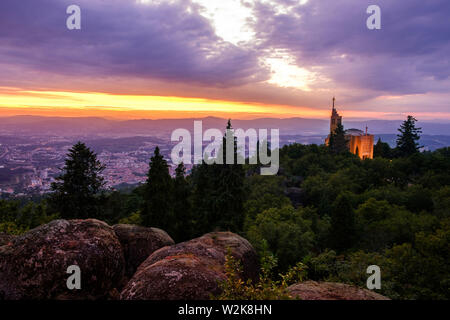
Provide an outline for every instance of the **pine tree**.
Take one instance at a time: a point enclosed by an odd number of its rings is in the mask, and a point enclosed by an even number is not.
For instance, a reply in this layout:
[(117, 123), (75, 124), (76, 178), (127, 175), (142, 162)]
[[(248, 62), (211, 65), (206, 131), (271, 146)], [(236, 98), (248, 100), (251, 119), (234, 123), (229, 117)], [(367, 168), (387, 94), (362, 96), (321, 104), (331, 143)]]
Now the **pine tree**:
[(174, 192), (173, 190), (174, 200), (173, 205), (175, 224), (173, 235), (176, 242), (184, 241), (194, 237), (194, 228), (190, 202), (191, 190), (188, 182), (185, 177), (186, 169), (183, 163), (180, 163), (175, 170), (175, 176), (173, 180)]
[(231, 164), (215, 165), (214, 172), (217, 176), (218, 180), (215, 185), (218, 187), (218, 198), (216, 203), (217, 213), (218, 215), (217, 226), (222, 229), (237, 232), (242, 230), (244, 219), (243, 207), (245, 198), (244, 184), (245, 174), (243, 165), (237, 163), (238, 158), (237, 147), (237, 139), (234, 135), (233, 129), (231, 124), (231, 120), (228, 120), (226, 133), (223, 139), (223, 143), (224, 157), (226, 157), (227, 148), (226, 143), (227, 138), (233, 139), (233, 156), (234, 162)]
[(420, 133), (422, 133), (421, 128), (416, 128), (415, 124), (417, 120), (412, 116), (408, 115), (407, 120), (404, 121), (401, 126), (398, 130), (400, 133), (397, 137), (397, 150), (401, 156), (408, 156), (412, 154), (417, 153), (422, 146), (419, 146), (418, 141), (420, 138)]
[(271, 148), (270, 143), (266, 140), (262, 140), (264, 141), (257, 140), (256, 148), (255, 153), (251, 158), (249, 155), (249, 163), (255, 162), (255, 164), (249, 164), (249, 166), (247, 166), (247, 175), (249, 175), (260, 174), (261, 170), (261, 167), (266, 166), (262, 164), (260, 154), (260, 149), (263, 148), (267, 150), (266, 154), (270, 159), (271, 155)]
[(213, 170), (213, 165), (207, 165), (204, 161), (199, 165), (194, 166), (191, 174), (192, 182), (194, 187), (193, 194), (193, 207), (195, 208), (194, 225), (195, 226), (194, 235), (199, 236), (212, 230), (215, 228), (209, 225), (211, 219), (213, 204), (215, 200), (215, 190), (213, 186), (213, 181), (214, 177)]
[(391, 158), (392, 156), (392, 150), (389, 145), (390, 144), (381, 141), (381, 139), (380, 137), (374, 147), (374, 157)]
[[(193, 179), (195, 188), (194, 195), (194, 205), (196, 209), (196, 213), (202, 216), (198, 220), (197, 229), (203, 233), (211, 231), (215, 229), (228, 230), (237, 232), (242, 230), (244, 218), (243, 211), (243, 206), (245, 198), (244, 186), (245, 172), (242, 164), (237, 164), (237, 142), (232, 130), (231, 121), (229, 120), (227, 126), (227, 130), (221, 147), (223, 156), (223, 164), (213, 164), (209, 165), (203, 162), (202, 164), (196, 167), (193, 173)], [(227, 149), (226, 142), (227, 135), (232, 135), (228, 138), (232, 139), (234, 146), (233, 154), (234, 164), (226, 164), (226, 153)]]
[(159, 147), (156, 147), (153, 155), (150, 160), (148, 176), (145, 189), (145, 193), (144, 206), (141, 211), (144, 226), (161, 228), (167, 231), (173, 228), (174, 221), (173, 214), (173, 184), (172, 179), (169, 173), (169, 168), (167, 162), (161, 154)]
[(348, 151), (347, 142), (345, 136), (345, 132), (344, 128), (342, 124), (338, 124), (335, 130), (335, 131), (330, 134), (329, 147), (331, 152), (335, 154), (339, 154)]
[(260, 148), (262, 147), (266, 149), (267, 151), (267, 156), (270, 157), (271, 155), (271, 146), (270, 144), (267, 140), (263, 140), (261, 143), (259, 139), (257, 142), (255, 157), (256, 155), (256, 161), (258, 165), (261, 165), (260, 152)]
[(63, 174), (56, 178), (56, 182), (52, 183), (51, 188), (54, 191), (49, 198), (49, 204), (51, 211), (59, 213), (62, 218), (72, 219), (75, 218), (101, 218), (100, 206), (101, 202), (101, 192), (104, 185), (104, 180), (101, 174), (105, 167), (97, 159), (96, 154), (87, 147), (84, 143), (78, 142), (69, 151), (63, 169)]

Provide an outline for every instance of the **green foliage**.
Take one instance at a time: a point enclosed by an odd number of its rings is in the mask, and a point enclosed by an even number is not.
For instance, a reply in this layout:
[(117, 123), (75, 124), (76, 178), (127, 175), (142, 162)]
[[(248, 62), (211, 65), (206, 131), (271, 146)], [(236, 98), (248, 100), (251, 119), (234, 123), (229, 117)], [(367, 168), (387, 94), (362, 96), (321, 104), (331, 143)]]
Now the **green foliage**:
[(327, 248), (324, 252), (316, 255), (311, 255), (305, 256), (302, 261), (307, 267), (308, 272), (307, 275), (308, 279), (315, 280), (315, 281), (328, 279), (332, 275), (337, 274), (336, 266), (336, 262), (338, 258), (335, 251)]
[(384, 158), (388, 159), (392, 158), (393, 154), (393, 150), (390, 148), (389, 144), (381, 141), (381, 138), (379, 138), (377, 142), (374, 146), (374, 150), (373, 151), (374, 158)]
[(421, 231), (416, 233), (412, 242), (406, 242), (378, 252), (355, 251), (345, 256), (337, 256), (334, 251), (327, 251), (315, 257), (308, 257), (303, 261), (308, 268), (308, 277), (315, 280), (342, 282), (364, 287), (368, 276), (366, 270), (369, 265), (378, 265), (381, 270), (381, 288), (380, 293), (395, 299), (450, 299), (450, 267), (448, 263), (450, 256), (450, 219), (444, 219), (436, 230), (432, 232)]
[(335, 130), (330, 135), (329, 144), (329, 148), (332, 153), (337, 154), (348, 152), (348, 148), (347, 143), (345, 136), (345, 132), (344, 128), (342, 124), (338, 124)]
[(423, 211), (427, 211), (432, 212), (434, 208), (433, 209), (434, 204), (432, 198), (432, 191), (418, 184), (409, 186), (406, 190), (406, 201), (405, 205), (411, 212), (419, 213)]
[[(261, 149), (266, 152), (265, 154), (269, 157), (271, 157), (271, 148), (270, 144), (267, 140), (263, 140), (262, 142), (258, 139), (256, 146), (256, 150), (254, 155), (250, 157), (249, 158), (247, 162), (250, 163), (244, 166), (246, 171), (248, 175), (259, 175), (260, 173), (261, 167), (263, 167), (262, 160), (260, 155)], [(255, 163), (254, 164), (250, 164), (251, 163)]]
[(292, 299), (287, 290), (288, 285), (303, 281), (306, 274), (306, 267), (302, 263), (298, 263), (284, 274), (279, 274), (279, 280), (274, 280), (272, 272), (277, 265), (277, 259), (268, 251), (266, 243), (261, 259), (261, 273), (257, 282), (253, 284), (251, 280), (243, 281), (242, 276), (243, 271), (241, 262), (235, 259), (229, 250), (226, 256), (225, 269), (225, 274), (227, 279), (220, 284), (222, 291), (221, 295), (216, 298), (219, 300), (285, 300)]
[[(427, 233), (422, 231), (416, 234), (413, 250), (409, 250), (405, 256), (400, 252), (396, 252), (397, 246), (387, 252), (387, 256), (392, 260), (392, 274), (402, 278), (394, 280), (395, 288), (402, 298), (425, 299), (450, 299), (450, 267), (448, 262), (450, 261), (450, 218), (442, 221), (440, 228), (433, 233)], [(408, 281), (413, 284), (411, 289), (401, 284), (408, 283)], [(399, 257), (405, 258), (399, 261)], [(406, 264), (407, 270), (404, 269)]]
[(118, 223), (123, 224), (142, 225), (142, 217), (140, 213), (140, 211), (133, 213), (129, 216), (121, 219), (118, 221)]
[(58, 214), (50, 214), (47, 209), (47, 203), (43, 201), (37, 204), (32, 202), (27, 203), (21, 207), (18, 201), (12, 201), (0, 200), (0, 231), (9, 234), (18, 235), (38, 226), (49, 222), (58, 218)]
[(11, 221), (7, 221), (9, 222), (4, 222), (0, 223), (0, 232), (5, 233), (11, 235), (19, 235), (29, 230), (29, 228), (26, 228), (18, 226), (17, 224)]
[(355, 235), (356, 230), (354, 213), (352, 203), (352, 194), (348, 192), (344, 192), (339, 195), (334, 202), (331, 217), (330, 244), (330, 246), (338, 251), (342, 251), (351, 248), (356, 238)]
[(450, 218), (450, 186), (447, 186), (442, 188), (436, 192), (435, 193), (433, 197), (434, 210), (434, 214), (439, 218)]
[(183, 163), (180, 163), (175, 170), (175, 177), (173, 181), (173, 195), (174, 225), (173, 227), (174, 231), (172, 236), (176, 242), (181, 242), (192, 238), (195, 233), (195, 223), (194, 218), (192, 215), (192, 207), (190, 198), (191, 194), (191, 189), (188, 182), (185, 177), (185, 172), (186, 170)]
[[(0, 232), (19, 234), (55, 218), (55, 203), (68, 208), (64, 213), (79, 215), (81, 211), (92, 217), (98, 217), (110, 223), (128, 223), (162, 228), (178, 241), (184, 241), (214, 230), (230, 230), (241, 234), (249, 240), (260, 255), (262, 270), (258, 281), (254, 283), (241, 281), (242, 267), (231, 255), (227, 256), (226, 268), (227, 279), (221, 299), (289, 299), (286, 290), (288, 284), (303, 278), (350, 283), (365, 288), (367, 276), (366, 269), (371, 264), (380, 265), (382, 286), (381, 293), (395, 299), (449, 299), (449, 286), (450, 148), (444, 148), (431, 152), (418, 152), (414, 119), (408, 119), (402, 127), (399, 148), (393, 150), (379, 140), (375, 148), (375, 159), (361, 160), (351, 153), (337, 150), (339, 144), (333, 136), (333, 150), (325, 146), (293, 144), (280, 148), (280, 173), (276, 176), (260, 176), (252, 165), (209, 165), (205, 163), (195, 166), (190, 175), (185, 176), (185, 168), (181, 163), (175, 171), (175, 177), (170, 177), (167, 163), (157, 149), (151, 160), (147, 183), (132, 190), (120, 190), (102, 194), (99, 188), (84, 188), (88, 183), (89, 170), (81, 168), (101, 167), (87, 147), (72, 154), (73, 161), (66, 164), (72, 174), (63, 173), (68, 181), (83, 181), (64, 191), (64, 178), (59, 185), (58, 191), (49, 199), (51, 205), (48, 210), (45, 200), (0, 201)], [(87, 202), (78, 202), (80, 190), (90, 191)], [(288, 197), (293, 186), (298, 192), (298, 199), (292, 202)], [(234, 158), (238, 155), (234, 137)], [(55, 202), (55, 200), (72, 199), (66, 203)]]
[(269, 248), (277, 257), (280, 264), (285, 270), (290, 266), (295, 264), (313, 248), (316, 239), (312, 227), (312, 222), (304, 218), (305, 211), (311, 210), (300, 208), (296, 210), (291, 206), (286, 206), (282, 208), (272, 208), (264, 211), (257, 215), (254, 221), (246, 232), (246, 236), (259, 253), (263, 250), (263, 245), (267, 242)]
[(291, 204), (290, 200), (284, 194), (284, 178), (277, 176), (270, 176), (252, 175), (245, 180), (246, 184), (246, 191), (248, 189), (247, 200), (244, 204), (244, 210), (247, 220), (253, 220), (257, 215), (265, 210), (272, 208), (281, 208)]
[(100, 206), (102, 201), (100, 196), (104, 184), (104, 180), (101, 174), (105, 167), (97, 159), (96, 154), (87, 147), (84, 143), (78, 142), (69, 150), (63, 170), (63, 174), (56, 178), (56, 182), (52, 183), (51, 187), (53, 192), (49, 199), (49, 204), (52, 211), (59, 214), (63, 218), (71, 219), (78, 218), (101, 218)]
[(398, 130), (400, 133), (397, 137), (397, 152), (402, 156), (408, 156), (418, 152), (420, 147), (417, 141), (420, 139), (421, 128), (416, 128), (415, 124), (417, 120), (412, 116), (409, 115)]
[(364, 203), (360, 205), (356, 211), (357, 226), (359, 242), (357, 247), (361, 249), (373, 251), (379, 251), (390, 247), (395, 244), (413, 241), (415, 233), (421, 231), (433, 231), (438, 225), (438, 219), (432, 215), (424, 213), (420, 214), (415, 214), (400, 206), (395, 205), (391, 205), (385, 200), (379, 201), (371, 198)]
[[(237, 232), (242, 230), (245, 218), (244, 215), (244, 202), (246, 197), (246, 193), (244, 188), (245, 172), (242, 164), (237, 164), (237, 143), (232, 131), (230, 122), (229, 120), (226, 133), (221, 147), (223, 158), (223, 164), (207, 164), (204, 162), (194, 168), (192, 175), (192, 179), (194, 186), (193, 204), (198, 217), (197, 232), (200, 234), (216, 229)], [(234, 149), (233, 154), (234, 160), (234, 164), (226, 164), (226, 135), (230, 135), (234, 142)]]
[(378, 292), (393, 298), (395, 294), (391, 291), (392, 282), (390, 273), (388, 270), (388, 259), (382, 254), (375, 252), (356, 251), (351, 253), (346, 256), (336, 256), (336, 260), (328, 260), (330, 271), (327, 281), (340, 282), (351, 284), (364, 288), (366, 287), (366, 282), (369, 275), (367, 273), (367, 267), (371, 265), (376, 265), (380, 267), (381, 273), (381, 285), (382, 289)]
[(132, 214), (136, 213), (143, 207), (144, 203), (144, 186), (134, 188), (131, 192), (123, 191), (114, 191), (106, 194), (102, 207), (102, 219), (110, 224), (117, 224), (120, 220), (128, 218)]
[(169, 231), (174, 222), (173, 209), (173, 182), (171, 176), (170, 176), (167, 162), (160, 153), (159, 147), (156, 147), (153, 155), (150, 160), (148, 177), (145, 189), (144, 202), (141, 214), (144, 225), (150, 227), (157, 227)]

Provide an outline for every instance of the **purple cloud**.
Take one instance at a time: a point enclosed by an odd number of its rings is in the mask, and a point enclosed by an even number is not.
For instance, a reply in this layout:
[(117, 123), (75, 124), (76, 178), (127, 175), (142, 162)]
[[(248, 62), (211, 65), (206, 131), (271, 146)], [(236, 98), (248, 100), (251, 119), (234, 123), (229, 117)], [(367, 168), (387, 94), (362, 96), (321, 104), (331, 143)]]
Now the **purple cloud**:
[[(0, 0), (0, 86), (41, 89), (95, 90), (116, 93), (192, 96), (219, 99), (328, 108), (331, 92), (339, 94), (339, 101), (354, 109), (380, 110), (380, 103), (375, 99), (381, 96), (419, 94), (413, 98), (382, 100), (386, 110), (423, 110), (424, 102), (431, 104), (426, 111), (448, 112), (450, 77), (450, 3), (446, 0), (311, 0), (302, 6), (299, 0), (241, 0), (254, 14), (248, 20), (255, 32), (254, 40), (234, 45), (217, 36), (211, 22), (200, 14), (200, 10), (193, 0), (153, 1), (159, 4), (142, 5), (130, 0)], [(309, 84), (310, 91), (282, 87), (265, 82), (272, 74), (259, 61), (276, 49), (286, 50), (295, 58), (298, 66), (319, 73), (318, 81)], [(66, 29), (66, 7), (75, 3), (82, 8), (82, 31), (71, 31)], [(373, 3), (382, 8), (382, 29), (374, 31), (366, 29), (366, 8)], [(290, 8), (285, 14), (280, 6)]]
[(189, 1), (165, 2), (158, 4), (139, 4), (133, 0), (111, 1), (89, 0), (76, 0), (82, 11), (82, 30), (71, 31), (66, 28), (66, 8), (75, 1), (43, 0), (1, 0), (0, 5), (0, 63), (19, 66), (72, 76), (83, 75), (100, 77), (117, 76), (127, 76), (158, 79), (221, 87), (235, 86), (264, 79), (266, 72), (260, 68), (255, 52), (250, 49), (239, 48), (218, 38), (215, 34), (210, 22), (199, 14), (196, 6)]
[[(299, 1), (281, 0), (277, 2), (294, 7), (288, 14), (276, 14), (277, 4), (256, 2), (253, 7), (256, 17), (254, 27), (263, 47), (287, 49), (297, 58), (298, 65), (308, 68), (312, 66), (320, 66), (324, 68), (324, 73), (338, 83), (354, 87), (400, 94), (421, 93), (433, 91), (440, 92), (448, 92), (450, 69), (450, 2), (446, 0), (430, 0), (425, 2), (420, 0), (397, 1), (387, 0), (311, 0), (304, 5), (299, 5)], [(366, 28), (366, 8), (372, 4), (380, 5), (382, 14), (382, 29), (373, 31)]]

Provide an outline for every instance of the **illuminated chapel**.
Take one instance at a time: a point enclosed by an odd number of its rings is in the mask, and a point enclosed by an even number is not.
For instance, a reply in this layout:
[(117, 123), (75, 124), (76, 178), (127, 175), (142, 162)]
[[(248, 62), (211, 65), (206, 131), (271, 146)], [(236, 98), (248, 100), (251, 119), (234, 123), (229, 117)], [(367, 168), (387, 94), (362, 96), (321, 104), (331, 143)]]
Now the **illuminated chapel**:
[[(374, 135), (368, 133), (368, 129), (366, 125), (365, 131), (360, 130), (352, 128), (352, 129), (345, 130), (345, 138), (350, 152), (358, 156), (362, 159), (367, 159), (365, 158), (373, 159)], [(330, 135), (335, 132), (336, 128), (340, 123), (342, 126), (342, 116), (340, 116), (335, 107), (335, 99), (333, 96), (332, 110), (330, 122), (330, 133), (326, 139), (324, 144), (329, 145)]]

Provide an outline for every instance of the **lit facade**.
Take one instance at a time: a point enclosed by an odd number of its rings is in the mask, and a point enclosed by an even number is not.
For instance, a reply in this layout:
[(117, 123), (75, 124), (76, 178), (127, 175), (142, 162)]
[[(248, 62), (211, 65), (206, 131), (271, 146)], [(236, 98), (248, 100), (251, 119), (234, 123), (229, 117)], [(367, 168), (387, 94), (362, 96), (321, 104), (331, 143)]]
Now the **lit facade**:
[[(368, 134), (368, 130), (367, 126), (365, 132), (361, 130), (357, 129), (349, 129), (345, 131), (345, 138), (350, 152), (358, 156), (362, 159), (373, 159), (374, 135)], [(342, 116), (340, 116), (335, 107), (335, 99), (333, 96), (333, 103), (331, 116), (330, 121), (330, 134), (334, 132), (339, 124), (342, 124)], [(330, 136), (329, 134), (325, 141), (325, 144), (328, 145)]]

